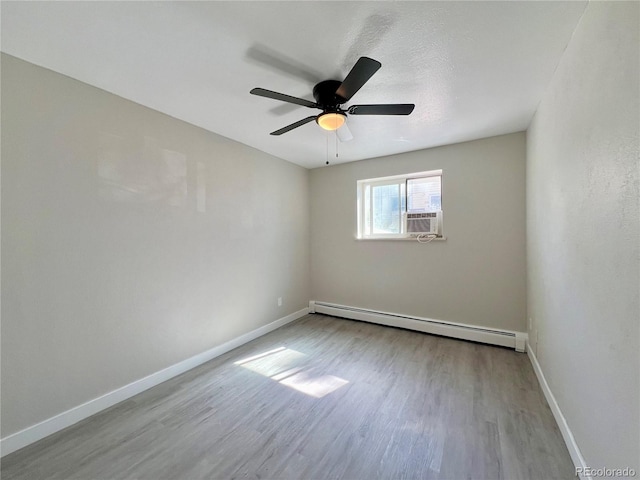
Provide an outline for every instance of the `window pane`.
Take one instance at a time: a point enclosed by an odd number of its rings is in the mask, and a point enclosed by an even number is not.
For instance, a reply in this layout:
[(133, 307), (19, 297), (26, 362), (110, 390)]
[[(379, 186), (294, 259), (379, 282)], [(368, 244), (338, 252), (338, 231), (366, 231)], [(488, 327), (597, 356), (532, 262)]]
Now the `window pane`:
[(373, 220), (373, 234), (400, 234), (401, 205), (400, 184), (393, 184), (391, 185), (372, 186)]
[(371, 187), (368, 185), (366, 185), (364, 199), (365, 199), (364, 208), (364, 233), (369, 236), (372, 233), (371, 230)]
[(407, 212), (412, 213), (433, 212), (442, 210), (441, 197), (441, 176), (434, 176), (432, 177), (409, 179), (407, 182)]

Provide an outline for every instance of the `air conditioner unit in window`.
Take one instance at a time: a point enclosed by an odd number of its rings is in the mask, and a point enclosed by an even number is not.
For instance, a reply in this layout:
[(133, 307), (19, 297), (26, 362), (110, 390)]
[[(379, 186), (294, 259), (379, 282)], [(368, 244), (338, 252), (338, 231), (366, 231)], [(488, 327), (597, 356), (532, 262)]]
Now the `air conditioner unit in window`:
[(407, 213), (406, 216), (407, 233), (411, 236), (426, 235), (433, 235), (440, 236), (442, 229), (442, 211), (436, 211), (438, 212), (414, 213)]

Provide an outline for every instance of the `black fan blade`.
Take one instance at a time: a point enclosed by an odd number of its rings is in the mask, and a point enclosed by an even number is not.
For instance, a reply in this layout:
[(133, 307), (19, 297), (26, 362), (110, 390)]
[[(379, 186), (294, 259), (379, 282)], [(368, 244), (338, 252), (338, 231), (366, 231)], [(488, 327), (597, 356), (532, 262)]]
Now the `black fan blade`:
[(336, 91), (336, 95), (347, 101), (366, 83), (381, 66), (381, 63), (368, 57), (360, 57), (340, 86)]
[(348, 108), (348, 113), (352, 115), (410, 115), (416, 106), (413, 104), (372, 104), (370, 105), (354, 105)]
[(305, 124), (315, 120), (317, 116), (311, 116), (294, 123), (275, 131), (270, 133), (270, 135), (280, 135), (301, 126)]
[(282, 101), (312, 108), (320, 108), (316, 103), (303, 99), (272, 91), (261, 88), (255, 88), (250, 91), (251, 94)]

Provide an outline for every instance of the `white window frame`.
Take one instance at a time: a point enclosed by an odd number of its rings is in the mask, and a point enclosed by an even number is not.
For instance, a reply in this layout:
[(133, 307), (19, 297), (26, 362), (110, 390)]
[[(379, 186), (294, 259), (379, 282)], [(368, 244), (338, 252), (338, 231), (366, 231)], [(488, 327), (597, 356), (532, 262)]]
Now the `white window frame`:
[[(441, 187), (441, 206), (442, 204), (442, 179), (443, 173), (441, 169), (393, 176), (365, 179), (357, 181), (357, 239), (364, 240), (390, 239), (393, 240), (416, 240), (415, 234), (410, 234), (406, 232), (406, 185), (403, 193), (402, 186), (407, 184), (407, 180), (411, 179), (431, 177), (440, 177)], [(366, 198), (366, 187), (399, 184), (401, 190), (400, 229), (402, 233), (396, 234), (367, 234), (365, 222), (366, 214), (365, 210)], [(373, 202), (370, 202), (370, 221), (373, 221)], [(437, 238), (444, 238), (441, 231)], [(372, 228), (370, 224), (368, 228)]]

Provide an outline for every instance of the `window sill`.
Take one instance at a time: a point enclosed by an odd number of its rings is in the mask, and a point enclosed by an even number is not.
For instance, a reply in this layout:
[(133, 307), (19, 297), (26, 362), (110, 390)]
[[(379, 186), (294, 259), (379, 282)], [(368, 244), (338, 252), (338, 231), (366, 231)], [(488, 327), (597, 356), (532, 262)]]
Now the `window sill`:
[(371, 241), (409, 241), (417, 243), (424, 243), (439, 242), (446, 241), (448, 237), (439, 237), (431, 239), (432, 240), (426, 239), (422, 239), (419, 242), (416, 237), (410, 238), (357, 238), (356, 236), (355, 241), (362, 241), (366, 242)]

